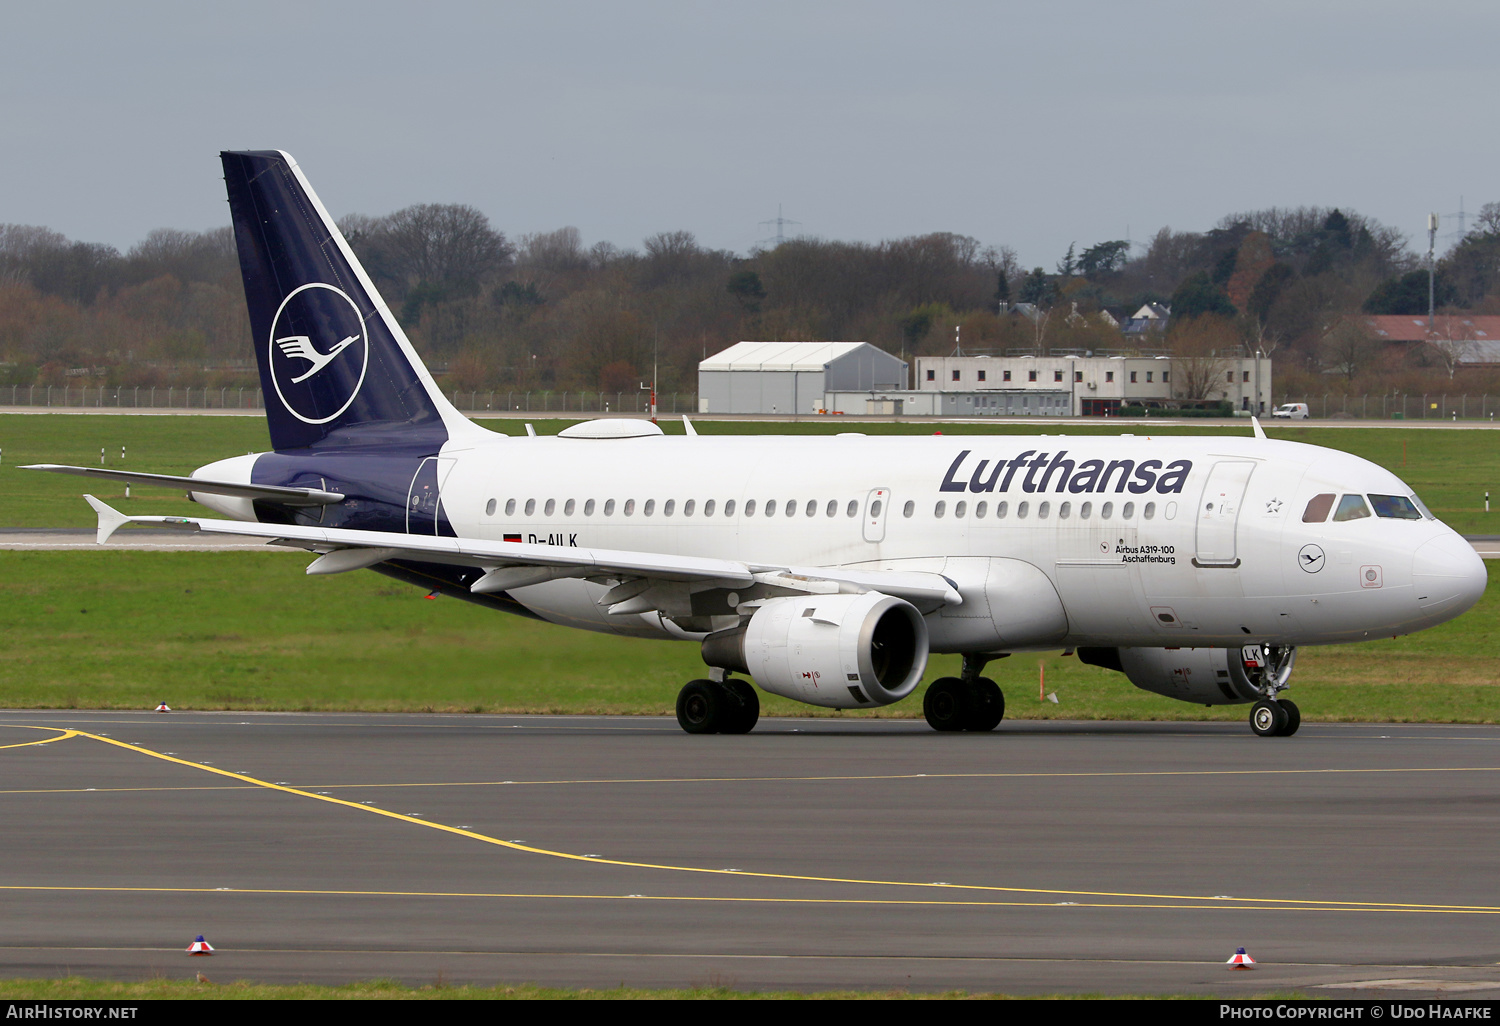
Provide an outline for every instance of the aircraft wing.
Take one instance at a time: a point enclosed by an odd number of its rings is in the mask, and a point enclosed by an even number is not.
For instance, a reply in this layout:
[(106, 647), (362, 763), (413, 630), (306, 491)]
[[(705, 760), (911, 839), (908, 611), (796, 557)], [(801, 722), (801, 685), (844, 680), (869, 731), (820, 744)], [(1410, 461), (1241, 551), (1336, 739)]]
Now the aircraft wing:
[(309, 574), (334, 573), (369, 567), (390, 560), (409, 560), (482, 567), (486, 572), (470, 586), (472, 591), (483, 594), (569, 577), (617, 582), (603, 601), (613, 613), (647, 612), (671, 601), (660, 592), (656, 585), (684, 584), (743, 589), (760, 585), (773, 594), (877, 591), (910, 601), (925, 612), (964, 601), (953, 582), (936, 573), (797, 566), (624, 550), (594, 549), (297, 525), (262, 524), (210, 518), (163, 516), (128, 516), (91, 495), (84, 496), (99, 516), (97, 540), (103, 545), (126, 523), (268, 539), (269, 543), (303, 548), (321, 554), (306, 568)]
[(22, 466), (18, 468), (69, 474), (131, 483), (175, 488), (212, 494), (220, 494), (255, 499), (265, 499), (292, 506), (304, 506), (336, 504), (345, 498), (344, 494), (310, 488), (264, 485), (217, 481), (197, 478), (77, 466), (41, 464)]

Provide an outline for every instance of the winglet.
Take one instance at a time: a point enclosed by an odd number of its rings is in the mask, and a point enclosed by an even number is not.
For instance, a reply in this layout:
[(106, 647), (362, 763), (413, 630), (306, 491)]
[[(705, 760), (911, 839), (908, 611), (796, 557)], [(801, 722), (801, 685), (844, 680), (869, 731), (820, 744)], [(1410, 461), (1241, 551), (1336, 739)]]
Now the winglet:
[(1254, 432), (1254, 438), (1263, 439), (1267, 437), (1257, 417), (1253, 416), (1251, 419)]
[(125, 524), (130, 522), (131, 518), (121, 513), (90, 494), (84, 494), (84, 498), (96, 512), (98, 516), (98, 526), (96, 540), (98, 544), (106, 544), (116, 530)]
[(698, 434), (689, 419), (688, 415), (683, 414), (682, 419), (684, 426), (686, 435), (689, 436), (696, 437)]

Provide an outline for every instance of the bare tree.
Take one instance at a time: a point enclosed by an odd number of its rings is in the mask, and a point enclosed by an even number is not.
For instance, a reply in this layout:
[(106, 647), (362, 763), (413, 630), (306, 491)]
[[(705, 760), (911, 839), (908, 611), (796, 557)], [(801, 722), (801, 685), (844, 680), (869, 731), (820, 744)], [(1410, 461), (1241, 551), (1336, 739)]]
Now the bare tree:
[(1319, 344), (1319, 356), (1325, 367), (1343, 375), (1347, 382), (1352, 383), (1355, 377), (1374, 363), (1384, 347), (1361, 318), (1344, 317), (1329, 331), (1324, 335)]
[[(1453, 315), (1444, 315), (1437, 319), (1433, 332), (1429, 333), (1427, 340), (1427, 346), (1447, 372), (1449, 379), (1452, 380), (1458, 367), (1466, 357), (1472, 354), (1475, 348), (1473, 340), (1467, 337), (1469, 333), (1462, 328), (1463, 322)], [(1455, 327), (1456, 320), (1460, 326)]]
[(1239, 339), (1231, 321), (1212, 313), (1176, 322), (1169, 333), (1168, 342), (1173, 353), (1172, 366), (1174, 392), (1181, 398), (1193, 401), (1213, 399), (1213, 393), (1223, 388), (1225, 372), (1232, 367), (1232, 355), (1239, 350)]

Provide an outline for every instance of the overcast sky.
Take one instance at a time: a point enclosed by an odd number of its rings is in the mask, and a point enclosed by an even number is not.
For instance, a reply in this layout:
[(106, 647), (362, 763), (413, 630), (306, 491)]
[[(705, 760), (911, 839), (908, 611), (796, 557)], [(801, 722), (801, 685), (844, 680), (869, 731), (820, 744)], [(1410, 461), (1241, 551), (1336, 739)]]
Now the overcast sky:
[(331, 212), (380, 215), (417, 202), (472, 203), (511, 237), (575, 224), (588, 244), (605, 240), (630, 249), (655, 232), (688, 229), (706, 246), (744, 252), (773, 235), (778, 203), (798, 234), (867, 241), (945, 230), (1016, 249), (1024, 265), (1053, 267), (1071, 242), (1149, 238), (1160, 226), (1205, 231), (1227, 212), (1273, 206), (1340, 205), (1394, 224), (1425, 250), (1425, 218), (1500, 199), (1492, 44), (1500, 34), (1500, 6), (1492, 2), (1029, 2), (565, 3), (299, 3), (9, 4), (0, 49), (7, 159), (0, 163), (0, 222), (46, 225), (71, 237), (127, 248), (155, 227), (205, 229), (228, 222), (217, 151), (277, 147), (294, 154)]

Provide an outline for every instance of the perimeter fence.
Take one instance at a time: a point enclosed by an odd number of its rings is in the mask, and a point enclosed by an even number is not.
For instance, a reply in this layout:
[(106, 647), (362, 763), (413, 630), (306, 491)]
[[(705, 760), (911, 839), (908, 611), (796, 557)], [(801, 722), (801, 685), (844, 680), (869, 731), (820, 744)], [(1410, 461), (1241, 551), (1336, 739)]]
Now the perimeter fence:
[[(97, 387), (23, 386), (0, 386), (0, 406), (23, 407), (201, 410), (264, 410), (264, 399), (261, 388)], [(1276, 404), (1304, 403), (1314, 419), (1493, 421), (1500, 410), (1500, 396), (1432, 394), (1344, 395), (1330, 393), (1319, 395), (1283, 395)], [(648, 392), (545, 391), (445, 391), (445, 395), (462, 411), (474, 413), (494, 412), (608, 414), (649, 412)], [(698, 412), (698, 396), (692, 393), (664, 393), (658, 396), (657, 413), (664, 415)]]
[[(106, 387), (33, 386), (0, 386), (0, 406), (23, 407), (201, 410), (264, 410), (264, 397), (260, 388)], [(449, 391), (444, 394), (464, 412), (647, 413), (649, 408), (649, 394), (640, 392), (519, 391)], [(658, 414), (696, 413), (697, 395), (669, 393), (658, 395)]]

